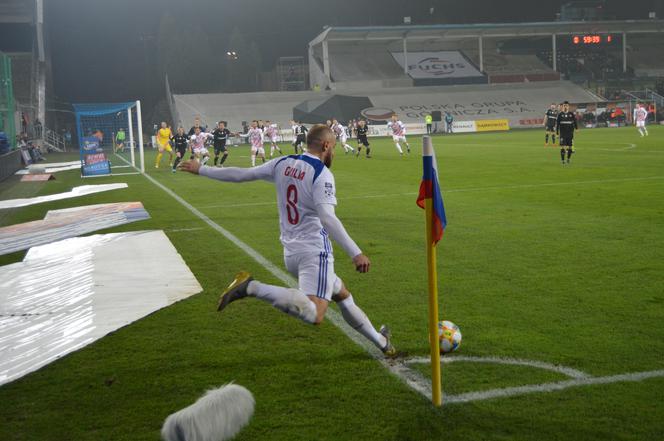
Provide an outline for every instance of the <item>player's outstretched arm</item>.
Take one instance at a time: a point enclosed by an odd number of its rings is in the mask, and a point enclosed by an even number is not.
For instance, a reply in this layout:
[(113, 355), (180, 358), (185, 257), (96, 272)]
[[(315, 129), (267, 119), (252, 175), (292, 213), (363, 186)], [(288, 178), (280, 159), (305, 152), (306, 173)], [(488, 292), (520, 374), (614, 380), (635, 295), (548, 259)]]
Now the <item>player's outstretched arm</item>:
[(325, 203), (317, 204), (317, 213), (323, 226), (332, 238), (340, 245), (353, 261), (358, 272), (365, 273), (369, 271), (370, 267), (370, 261), (368, 257), (364, 255), (360, 249), (347, 232), (341, 222), (336, 215), (334, 205)]
[(272, 172), (274, 168), (273, 160), (257, 167), (245, 168), (230, 167), (221, 169), (222, 168), (203, 166), (197, 161), (186, 161), (181, 164), (181, 170), (194, 174), (198, 174), (209, 178), (226, 182), (245, 182), (257, 180), (272, 180)]

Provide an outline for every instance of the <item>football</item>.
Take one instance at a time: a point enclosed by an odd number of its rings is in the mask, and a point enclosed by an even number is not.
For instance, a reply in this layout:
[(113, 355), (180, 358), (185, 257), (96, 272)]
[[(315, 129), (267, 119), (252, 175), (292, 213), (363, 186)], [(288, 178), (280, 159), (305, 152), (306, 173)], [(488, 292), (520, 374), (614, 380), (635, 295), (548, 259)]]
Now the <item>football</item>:
[(450, 321), (445, 321), (438, 322), (439, 334), (440, 350), (441, 354), (449, 353), (454, 351), (461, 345), (462, 335), (459, 327)]

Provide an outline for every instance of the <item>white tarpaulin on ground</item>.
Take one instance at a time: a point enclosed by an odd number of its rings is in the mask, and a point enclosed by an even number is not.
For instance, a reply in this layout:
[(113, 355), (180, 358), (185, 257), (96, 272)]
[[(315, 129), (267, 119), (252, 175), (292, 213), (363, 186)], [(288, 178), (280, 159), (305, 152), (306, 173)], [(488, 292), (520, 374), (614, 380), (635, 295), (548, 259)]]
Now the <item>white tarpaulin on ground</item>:
[(163, 231), (141, 231), (74, 238), (30, 249), (23, 262), (0, 267), (0, 384), (12, 381), (47, 364), (151, 313), (202, 291), (198, 282)]
[(58, 163), (52, 163), (32, 164), (27, 167), (29, 168), (18, 170), (15, 175), (23, 175), (33, 173), (53, 173), (61, 171), (65, 171), (69, 170), (80, 169), (81, 165), (80, 159), (79, 161), (62, 162)]
[(391, 52), (392, 56), (399, 65), (404, 68), (407, 62), (407, 71), (409, 76), (414, 79), (464, 78), (469, 77), (483, 77), (482, 73), (467, 59), (463, 55), (460, 51), (441, 51), (429, 52), (419, 51), (417, 52), (408, 52), (405, 57), (403, 52)]
[(14, 208), (64, 199), (78, 197), (100, 192), (129, 187), (126, 183), (116, 183), (114, 184), (89, 185), (74, 187), (71, 191), (67, 192), (29, 198), (5, 200), (0, 200), (0, 209)]
[(149, 215), (140, 202), (116, 203), (92, 205), (65, 209), (48, 211), (45, 219), (0, 228), (0, 255), (6, 254), (80, 235), (149, 218)]

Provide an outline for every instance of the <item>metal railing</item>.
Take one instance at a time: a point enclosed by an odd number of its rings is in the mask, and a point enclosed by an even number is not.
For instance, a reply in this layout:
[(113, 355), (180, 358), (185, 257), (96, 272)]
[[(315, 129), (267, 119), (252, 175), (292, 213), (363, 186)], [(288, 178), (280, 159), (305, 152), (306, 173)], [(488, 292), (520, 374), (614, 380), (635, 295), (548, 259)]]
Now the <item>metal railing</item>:
[(46, 147), (59, 152), (63, 152), (67, 151), (67, 145), (66, 147), (65, 137), (50, 129), (44, 128), (43, 141)]

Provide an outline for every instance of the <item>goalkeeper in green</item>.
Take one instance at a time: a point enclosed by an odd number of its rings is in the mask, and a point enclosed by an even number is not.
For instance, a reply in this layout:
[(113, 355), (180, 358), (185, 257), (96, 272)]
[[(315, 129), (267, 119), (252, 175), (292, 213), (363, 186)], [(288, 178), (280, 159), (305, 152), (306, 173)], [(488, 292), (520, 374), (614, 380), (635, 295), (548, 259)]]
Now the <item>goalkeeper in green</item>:
[(124, 153), (124, 148), (125, 144), (126, 134), (123, 128), (120, 128), (116, 135), (115, 140), (115, 147), (116, 145), (115, 152), (119, 150)]

